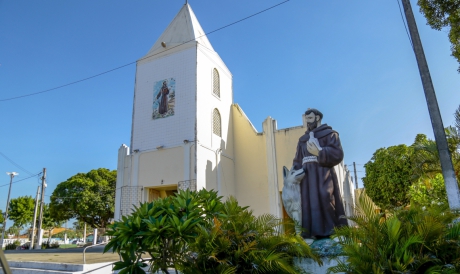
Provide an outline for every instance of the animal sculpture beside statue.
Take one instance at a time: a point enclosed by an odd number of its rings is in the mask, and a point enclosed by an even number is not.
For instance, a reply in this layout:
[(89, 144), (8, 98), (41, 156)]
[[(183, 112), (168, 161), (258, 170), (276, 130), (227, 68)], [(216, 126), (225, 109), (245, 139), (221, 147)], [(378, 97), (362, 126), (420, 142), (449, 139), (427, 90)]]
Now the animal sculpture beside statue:
[(282, 192), (282, 198), (285, 209), (290, 218), (292, 218), (296, 223), (296, 233), (300, 235), (301, 231), (302, 221), (302, 213), (300, 187), (300, 183), (305, 175), (304, 169), (295, 170), (292, 167), (289, 171), (284, 165), (283, 170), (284, 185)]

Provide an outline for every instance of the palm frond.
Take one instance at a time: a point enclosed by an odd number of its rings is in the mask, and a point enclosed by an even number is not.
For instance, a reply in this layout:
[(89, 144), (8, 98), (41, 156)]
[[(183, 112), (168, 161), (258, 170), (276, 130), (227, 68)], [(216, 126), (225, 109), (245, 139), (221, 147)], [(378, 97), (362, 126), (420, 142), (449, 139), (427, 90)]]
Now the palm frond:
[(455, 125), (457, 129), (458, 132), (460, 132), (460, 104), (459, 106), (455, 112), (454, 114), (455, 120)]

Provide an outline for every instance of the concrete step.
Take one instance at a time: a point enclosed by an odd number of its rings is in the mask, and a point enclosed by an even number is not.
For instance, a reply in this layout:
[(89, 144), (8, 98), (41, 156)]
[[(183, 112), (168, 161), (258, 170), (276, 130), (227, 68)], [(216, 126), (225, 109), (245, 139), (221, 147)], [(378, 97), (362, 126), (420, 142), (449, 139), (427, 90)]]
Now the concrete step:
[[(10, 267), (13, 274), (31, 274), (35, 273), (39, 274), (43, 274), (47, 273), (52, 274), (84, 274), (82, 273), (100, 274), (117, 273), (112, 271), (112, 263), (107, 262), (103, 263), (89, 264), (71, 264), (65, 263), (31, 262), (9, 261), (8, 263)], [(0, 268), (0, 274), (4, 273)]]
[[(34, 269), (32, 268), (18, 268), (10, 267), (12, 274), (30, 274), (34, 273), (41, 274), (71, 274), (76, 272), (53, 271), (55, 270)], [(0, 273), (3, 274), (3, 271), (1, 270), (0, 269)]]

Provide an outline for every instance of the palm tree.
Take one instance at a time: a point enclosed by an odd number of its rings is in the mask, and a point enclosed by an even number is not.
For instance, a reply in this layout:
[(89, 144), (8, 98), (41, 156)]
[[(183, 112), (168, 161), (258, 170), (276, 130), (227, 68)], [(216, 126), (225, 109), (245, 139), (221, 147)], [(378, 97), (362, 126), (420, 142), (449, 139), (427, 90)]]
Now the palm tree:
[(454, 115), (456, 121), (455, 122), (456, 127), (458, 132), (460, 132), (460, 104), (458, 108), (455, 112)]
[(363, 191), (357, 198), (355, 216), (347, 217), (357, 223), (356, 227), (343, 227), (336, 229), (334, 237), (338, 238), (346, 257), (345, 261), (339, 261), (338, 266), (330, 268), (328, 273), (377, 273), (381, 274), (392, 273), (459, 273), (460, 263), (458, 259), (460, 255), (460, 223), (451, 223), (458, 216), (445, 205), (438, 207), (423, 208), (412, 205), (410, 209), (400, 209), (383, 213), (376, 212), (370, 199)]
[(255, 217), (252, 211), (240, 206), (235, 198), (229, 197), (224, 204), (222, 217), (216, 219), (208, 225), (200, 225), (195, 240), (190, 243), (191, 255), (189, 259), (190, 265), (182, 271), (187, 274), (192, 273), (272, 273), (304, 273), (293, 263), (294, 257), (308, 257), (313, 259), (321, 265), (321, 262), (317, 256), (299, 235), (284, 233), (279, 229), (283, 223), (273, 215), (267, 214)]
[[(425, 135), (418, 134), (413, 145), (414, 151), (414, 176), (417, 178), (432, 178), (437, 174), (442, 173), (439, 156), (436, 143), (434, 140), (427, 139)], [(445, 129), (448, 145), (457, 179), (458, 182), (460, 178), (460, 130), (452, 126)], [(460, 126), (460, 106), (456, 113), (456, 124)]]

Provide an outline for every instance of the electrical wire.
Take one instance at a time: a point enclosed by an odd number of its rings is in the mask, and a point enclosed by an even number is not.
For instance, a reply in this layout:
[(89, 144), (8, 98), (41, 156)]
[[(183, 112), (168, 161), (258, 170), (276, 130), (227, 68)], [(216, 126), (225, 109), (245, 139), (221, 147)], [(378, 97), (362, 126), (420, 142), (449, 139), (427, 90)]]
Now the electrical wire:
[(8, 161), (23, 171), (29, 174), (29, 175), (33, 175), (33, 173), (27, 170), (18, 164), (16, 163), (4, 154), (1, 152), (0, 151), (0, 155), (6, 159)]
[(224, 29), (231, 26), (246, 20), (260, 14), (279, 6), (286, 3), (291, 0), (286, 0), (263, 10), (241, 19), (209, 32), (202, 35), (198, 37), (182, 43), (158, 53), (150, 55), (140, 59), (120, 66), (88, 77), (78, 80), (65, 84), (52, 88), (32, 93), (4, 99), (0, 99), (0, 102), (8, 101), (17, 99), (36, 95), (44, 93), (72, 85), (95, 78), (122, 68), (129, 66), (138, 62), (139, 61), (147, 59), (159, 54), (173, 49), (182, 45), (190, 42), (195, 41), (200, 38)]
[[(40, 173), (32, 175), (32, 176), (25, 178), (15, 181), (14, 180), (11, 184), (13, 184), (29, 179), (36, 176), (40, 176), (42, 173), (41, 171)], [(0, 186), (1, 187), (8, 186), (10, 183), (7, 184), (1, 185)]]
[[(85, 197), (58, 197), (50, 195), (43, 195), (45, 196), (52, 197), (58, 199), (81, 199)], [(115, 194), (115, 192), (106, 192), (104, 193), (96, 193), (99, 194)]]
[(405, 19), (404, 21), (404, 16), (403, 16), (401, 7), (400, 2), (400, 0), (395, 0), (397, 1), (400, 13), (403, 23), (404, 27), (405, 27), (406, 33), (408, 37), (410, 43), (412, 47), (413, 50), (414, 48), (414, 47), (410, 36), (408, 30), (406, 23)]

